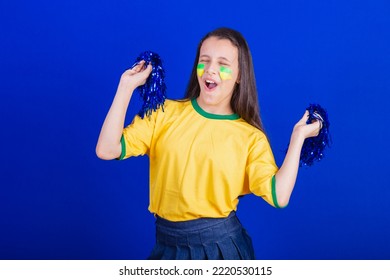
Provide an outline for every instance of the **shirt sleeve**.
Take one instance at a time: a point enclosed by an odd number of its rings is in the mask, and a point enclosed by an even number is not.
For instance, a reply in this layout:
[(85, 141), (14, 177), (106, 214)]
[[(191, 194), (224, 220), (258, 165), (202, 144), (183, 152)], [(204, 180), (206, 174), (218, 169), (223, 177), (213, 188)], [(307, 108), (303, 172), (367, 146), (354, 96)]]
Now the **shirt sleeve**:
[(246, 169), (247, 176), (249, 181), (249, 188), (252, 193), (263, 198), (267, 202), (271, 205), (275, 207), (279, 208), (276, 197), (275, 188), (275, 175), (278, 170), (271, 148), (267, 139), (265, 135), (261, 133), (253, 142), (250, 148)]
[(150, 115), (152, 116), (145, 116), (143, 119), (137, 115), (134, 118), (131, 124), (124, 128), (121, 140), (122, 150), (121, 156), (117, 159), (123, 160), (132, 156), (138, 156), (142, 155), (149, 154), (150, 147), (155, 127), (156, 119), (158, 113), (157, 110)]

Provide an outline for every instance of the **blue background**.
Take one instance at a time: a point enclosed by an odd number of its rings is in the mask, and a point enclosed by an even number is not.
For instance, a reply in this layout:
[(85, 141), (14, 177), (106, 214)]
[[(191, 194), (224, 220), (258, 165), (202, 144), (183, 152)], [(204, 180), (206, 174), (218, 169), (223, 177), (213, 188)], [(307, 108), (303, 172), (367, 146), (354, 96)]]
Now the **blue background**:
[[(293, 125), (300, 119), (309, 103), (318, 103), (327, 109), (331, 123), (332, 147), (326, 151), (326, 158), (310, 168), (301, 168), (289, 206), (282, 210), (272, 208), (260, 198), (250, 195), (240, 201), (238, 215), (252, 237), (258, 259), (390, 259), (389, 177), (388, 173), (389, 139), (388, 118), (390, 79), (390, 6), (388, 1), (244, 1), (140, 1), (78, 0), (58, 1), (39, 0), (30, 2), (2, 1), (0, 5), (0, 115), (1, 119), (0, 220), (0, 259), (145, 259), (154, 243), (154, 218), (148, 211), (148, 157), (131, 158), (125, 161), (102, 161), (95, 156), (95, 146), (101, 126), (114, 96), (121, 73), (132, 64), (139, 53), (149, 49), (159, 53), (164, 60), (169, 98), (181, 98), (186, 87), (198, 42), (205, 33), (220, 26), (227, 26), (238, 30), (246, 37), (253, 55), (263, 119), (278, 165), (282, 163)], [(141, 103), (135, 94), (126, 117), (129, 124)]]

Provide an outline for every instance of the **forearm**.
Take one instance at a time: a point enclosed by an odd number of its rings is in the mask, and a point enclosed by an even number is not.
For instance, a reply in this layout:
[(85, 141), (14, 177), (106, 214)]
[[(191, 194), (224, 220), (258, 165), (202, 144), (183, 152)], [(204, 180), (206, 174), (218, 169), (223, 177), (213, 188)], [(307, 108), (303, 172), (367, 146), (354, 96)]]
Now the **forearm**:
[(278, 171), (275, 176), (276, 186), (276, 193), (278, 204), (282, 207), (286, 206), (288, 203), (294, 187), (296, 180), (298, 172), (299, 166), (300, 155), (304, 140), (304, 137), (300, 136), (295, 130), (291, 136), (291, 138), (288, 150), (282, 165)]
[(121, 144), (120, 142), (122, 135), (126, 113), (134, 88), (124, 82), (120, 81), (117, 91), (111, 106), (103, 124), (99, 137), (96, 148), (96, 152), (99, 158), (104, 159), (113, 159), (119, 157), (121, 153)]
[(101, 130), (96, 148), (96, 152), (99, 158), (104, 159), (111, 159), (118, 158), (122, 151), (120, 142), (123, 130), (126, 113), (130, 100), (134, 90), (145, 83), (152, 70), (152, 66), (150, 63), (146, 66), (143, 60), (130, 69), (126, 70), (122, 75), (119, 83), (117, 91), (112, 104), (104, 122)]

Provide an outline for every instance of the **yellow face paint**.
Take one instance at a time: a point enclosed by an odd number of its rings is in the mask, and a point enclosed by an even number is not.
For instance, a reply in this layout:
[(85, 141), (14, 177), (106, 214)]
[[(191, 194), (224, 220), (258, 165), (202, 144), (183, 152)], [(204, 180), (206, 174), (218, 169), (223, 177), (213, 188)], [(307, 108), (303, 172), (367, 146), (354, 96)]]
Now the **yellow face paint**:
[(222, 80), (227, 80), (232, 79), (232, 70), (229, 68), (222, 66), (220, 68), (220, 76)]
[(197, 66), (197, 75), (200, 77), (202, 77), (204, 73), (204, 66), (206, 66), (202, 63), (199, 63)]

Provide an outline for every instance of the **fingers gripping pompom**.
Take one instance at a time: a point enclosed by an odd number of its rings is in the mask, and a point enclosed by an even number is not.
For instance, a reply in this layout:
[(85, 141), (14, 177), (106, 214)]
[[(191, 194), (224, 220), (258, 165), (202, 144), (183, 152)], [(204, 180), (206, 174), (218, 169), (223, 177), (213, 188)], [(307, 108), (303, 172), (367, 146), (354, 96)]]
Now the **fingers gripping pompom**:
[(331, 140), (329, 130), (330, 125), (327, 113), (320, 105), (316, 104), (311, 104), (306, 109), (309, 113), (308, 119), (306, 123), (309, 124), (316, 120), (321, 121), (321, 128), (318, 136), (305, 139), (302, 149), (300, 157), (300, 166), (311, 166), (316, 161), (322, 160), (324, 156), (324, 152), (325, 148), (330, 146)]
[(154, 110), (155, 111), (161, 107), (163, 108), (166, 97), (166, 87), (164, 79), (165, 77), (165, 72), (162, 65), (162, 61), (159, 55), (153, 52), (149, 51), (145, 51), (138, 57), (132, 67), (136, 66), (140, 61), (145, 60), (145, 68), (150, 62), (152, 66), (152, 71), (145, 84), (137, 88), (143, 101), (143, 105), (138, 114), (142, 119), (145, 115), (150, 116)]

